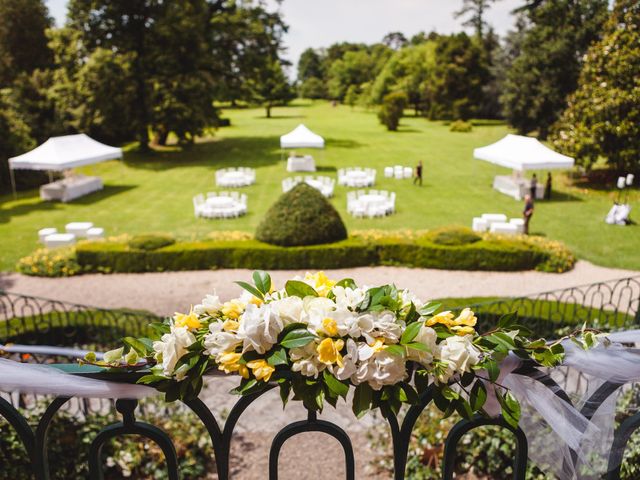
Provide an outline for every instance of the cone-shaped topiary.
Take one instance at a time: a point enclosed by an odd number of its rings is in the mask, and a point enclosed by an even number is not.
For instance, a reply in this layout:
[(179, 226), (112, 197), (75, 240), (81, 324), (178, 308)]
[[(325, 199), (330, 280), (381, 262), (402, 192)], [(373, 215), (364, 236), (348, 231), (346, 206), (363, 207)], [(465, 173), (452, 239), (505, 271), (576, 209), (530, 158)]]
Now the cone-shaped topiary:
[(257, 239), (264, 242), (281, 246), (294, 246), (311, 245), (334, 242), (348, 238), (346, 228), (338, 213), (331, 203), (318, 191), (305, 183), (300, 183), (287, 193), (283, 194), (267, 212), (257, 229), (256, 234)]

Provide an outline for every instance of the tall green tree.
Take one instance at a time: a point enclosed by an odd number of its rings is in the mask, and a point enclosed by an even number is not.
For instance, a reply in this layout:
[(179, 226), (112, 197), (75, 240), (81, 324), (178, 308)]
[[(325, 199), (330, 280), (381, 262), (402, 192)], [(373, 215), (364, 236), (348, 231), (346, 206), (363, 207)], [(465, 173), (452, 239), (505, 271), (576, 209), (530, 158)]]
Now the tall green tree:
[(324, 77), (324, 72), (321, 55), (315, 50), (309, 47), (308, 49), (304, 50), (300, 56), (298, 63), (298, 79), (301, 83), (310, 78), (323, 79)]
[(500, 98), (507, 121), (521, 133), (526, 133), (537, 130), (541, 138), (546, 137), (552, 124), (556, 121), (566, 105), (567, 96), (575, 90), (584, 54), (591, 43), (599, 38), (603, 23), (607, 17), (608, 0), (537, 0), (523, 11), (526, 21), (526, 29), (519, 48), (519, 55), (513, 60), (503, 83), (503, 93)]
[(284, 71), (284, 66), (278, 57), (272, 59), (262, 66), (257, 74), (249, 80), (252, 101), (261, 105), (265, 108), (265, 113), (267, 118), (271, 118), (271, 111), (274, 106), (285, 104), (295, 98), (295, 91), (288, 80)]
[(603, 38), (588, 50), (580, 76), (578, 88), (569, 98), (568, 106), (554, 129), (553, 140), (555, 146), (562, 151), (576, 157), (577, 162), (588, 168), (592, 167), (600, 157), (606, 158), (609, 165), (618, 170), (640, 171), (640, 3), (633, 0), (617, 0), (612, 14), (605, 27)]
[(6, 190), (10, 183), (9, 177), (8, 158), (21, 154), (35, 147), (35, 143), (31, 135), (31, 131), (28, 125), (24, 120), (21, 112), (11, 95), (10, 89), (0, 89), (0, 185)]
[(30, 74), (36, 69), (43, 69), (51, 66), (52, 54), (47, 45), (45, 30), (51, 26), (52, 21), (48, 14), (47, 8), (42, 0), (0, 0), (0, 86), (7, 86), (22, 73)]
[(496, 0), (463, 0), (462, 8), (454, 13), (454, 18), (466, 18), (463, 23), (463, 26), (473, 27), (477, 39), (483, 39), (486, 26), (487, 28), (487, 24), (485, 17), (487, 11)]

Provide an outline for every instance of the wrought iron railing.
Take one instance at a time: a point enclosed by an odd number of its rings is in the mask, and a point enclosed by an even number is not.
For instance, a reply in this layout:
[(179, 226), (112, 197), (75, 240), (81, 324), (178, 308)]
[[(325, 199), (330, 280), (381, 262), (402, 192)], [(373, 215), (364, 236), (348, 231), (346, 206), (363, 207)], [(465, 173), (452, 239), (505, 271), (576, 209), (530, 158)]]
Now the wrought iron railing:
[[(561, 290), (514, 299), (504, 299), (476, 304), (473, 308), (478, 312), (480, 329), (489, 328), (503, 312), (517, 311), (521, 322), (527, 324), (540, 335), (546, 331), (556, 334), (561, 330), (586, 324), (613, 329), (637, 328), (639, 323), (640, 277), (630, 278)], [(112, 339), (126, 334), (137, 335), (144, 334), (144, 326), (155, 316), (129, 311), (113, 311), (0, 292), (0, 342), (40, 343), (73, 346), (108, 344)], [(120, 399), (114, 403), (123, 421), (105, 427), (91, 440), (88, 469), (91, 480), (103, 477), (102, 447), (115, 436), (136, 434), (156, 443), (164, 453), (168, 478), (179, 479), (177, 453), (170, 437), (154, 425), (136, 420), (137, 401)], [(23, 414), (25, 405), (0, 396), (0, 413), (16, 430), (31, 461), (32, 473), (38, 480), (50, 478), (47, 454), (49, 428), (57, 413), (75, 399), (64, 397), (49, 399), (48, 407), (35, 427), (30, 426)], [(185, 404), (206, 428), (213, 448), (218, 478), (224, 480), (230, 477), (231, 442), (239, 419), (251, 404), (268, 391), (264, 391), (238, 399), (222, 424), (201, 399), (187, 400)], [(268, 479), (278, 479), (278, 461), (282, 447), (286, 441), (303, 432), (324, 432), (337, 440), (344, 450), (346, 478), (355, 479), (354, 451), (349, 436), (339, 425), (320, 418), (313, 412), (308, 412), (307, 418), (289, 424), (278, 432), (270, 446)], [(444, 444), (443, 479), (453, 478), (456, 457), (462, 437), (470, 430), (488, 425), (496, 425), (514, 432), (517, 446), (514, 456), (514, 479), (524, 479), (527, 462), (527, 442), (523, 432), (508, 426), (503, 420), (478, 417), (472, 420), (462, 420), (450, 431)], [(381, 411), (389, 426), (393, 449), (394, 479), (404, 479), (410, 442), (414, 428), (422, 412), (432, 401), (431, 388), (421, 393), (419, 404), (409, 406), (400, 417), (389, 411)], [(621, 455), (631, 435), (640, 425), (640, 413), (627, 417), (617, 429), (607, 479), (619, 478)], [(564, 393), (562, 381), (569, 381), (566, 375), (561, 381), (532, 365), (527, 365), (514, 373), (528, 376), (548, 386), (566, 402), (573, 401)], [(604, 384), (585, 405), (582, 413), (588, 418), (593, 407), (601, 404), (617, 389), (618, 385)], [(131, 374), (130, 381), (135, 381), (137, 375)]]

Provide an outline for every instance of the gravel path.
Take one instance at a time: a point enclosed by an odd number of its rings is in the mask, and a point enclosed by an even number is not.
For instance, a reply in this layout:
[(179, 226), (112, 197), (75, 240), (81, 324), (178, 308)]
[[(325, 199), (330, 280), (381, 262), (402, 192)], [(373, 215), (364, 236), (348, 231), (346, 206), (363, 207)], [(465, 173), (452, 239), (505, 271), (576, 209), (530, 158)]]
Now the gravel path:
[[(241, 289), (232, 283), (236, 280), (250, 280), (251, 270), (218, 270), (214, 271), (199, 271), (104, 275), (96, 274), (57, 279), (24, 276), (16, 273), (0, 273), (0, 288), (12, 292), (107, 308), (119, 308), (123, 307), (147, 310), (160, 315), (169, 315), (178, 310), (185, 310), (215, 289), (224, 300), (240, 294)], [(425, 300), (435, 298), (485, 296), (518, 296), (619, 278), (640, 274), (636, 271), (600, 267), (585, 261), (579, 261), (573, 271), (562, 274), (552, 274), (533, 271), (519, 272), (503, 272), (457, 271), (407, 268), (399, 267), (367, 267), (326, 271), (329, 276), (336, 279), (352, 277), (360, 284), (377, 285), (394, 282), (398, 287), (409, 288)], [(285, 280), (305, 271), (273, 271), (272, 276), (277, 287), (281, 285)]]

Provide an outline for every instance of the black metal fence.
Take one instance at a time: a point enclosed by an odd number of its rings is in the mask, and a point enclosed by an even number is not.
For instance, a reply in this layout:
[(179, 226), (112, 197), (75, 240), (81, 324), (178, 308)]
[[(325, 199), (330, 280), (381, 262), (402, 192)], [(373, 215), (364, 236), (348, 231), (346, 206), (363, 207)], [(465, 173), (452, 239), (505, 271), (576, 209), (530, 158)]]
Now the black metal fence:
[[(549, 337), (584, 324), (611, 330), (637, 328), (639, 322), (640, 276), (543, 293), (515, 299), (504, 299), (473, 305), (478, 315), (481, 330), (490, 327), (501, 314), (517, 310), (521, 323), (528, 324), (539, 334)], [(0, 343), (42, 344), (70, 346), (106, 346), (121, 335), (138, 335), (144, 333), (144, 325), (157, 318), (149, 314), (122, 310), (113, 311), (0, 292)], [(172, 440), (167, 434), (153, 425), (136, 420), (137, 401), (119, 400), (114, 404), (123, 421), (105, 427), (90, 440), (88, 467), (90, 479), (103, 479), (103, 446), (116, 436), (135, 434), (157, 444), (164, 454), (166, 471), (170, 480), (179, 478), (178, 457)], [(48, 400), (48, 406), (35, 428), (29, 425), (24, 415), (24, 402), (13, 402), (13, 398), (0, 397), (0, 413), (17, 432), (30, 460), (32, 473), (38, 480), (50, 478), (48, 457), (50, 424), (58, 412), (75, 399), (63, 397)], [(200, 398), (184, 404), (206, 428), (213, 449), (218, 478), (224, 480), (230, 477), (231, 442), (239, 419), (251, 404), (267, 391), (239, 398), (222, 423)], [(303, 432), (324, 432), (338, 441), (344, 450), (346, 479), (355, 479), (354, 451), (349, 436), (340, 426), (317, 417), (314, 412), (309, 412), (306, 418), (289, 424), (277, 433), (270, 446), (268, 479), (278, 479), (278, 460), (282, 446), (289, 439)], [(500, 419), (478, 418), (459, 422), (450, 432), (444, 444), (443, 479), (453, 479), (457, 452), (464, 434), (473, 429), (489, 425), (497, 425), (512, 431), (517, 439), (517, 449), (514, 455), (513, 478), (524, 479), (527, 462), (527, 441), (522, 431), (508, 426)], [(393, 449), (394, 479), (404, 479), (410, 442), (415, 425), (423, 411), (432, 401), (431, 388), (422, 393), (419, 403), (410, 407), (399, 417), (388, 411), (381, 412), (388, 423)], [(607, 479), (620, 478), (620, 456), (632, 433), (640, 426), (640, 412), (627, 417), (616, 431), (615, 442), (618, 447), (610, 460)], [(571, 402), (555, 379), (533, 365), (516, 372), (552, 387), (566, 402)], [(586, 405), (591, 409), (603, 402), (617, 389), (618, 385), (604, 385)]]

